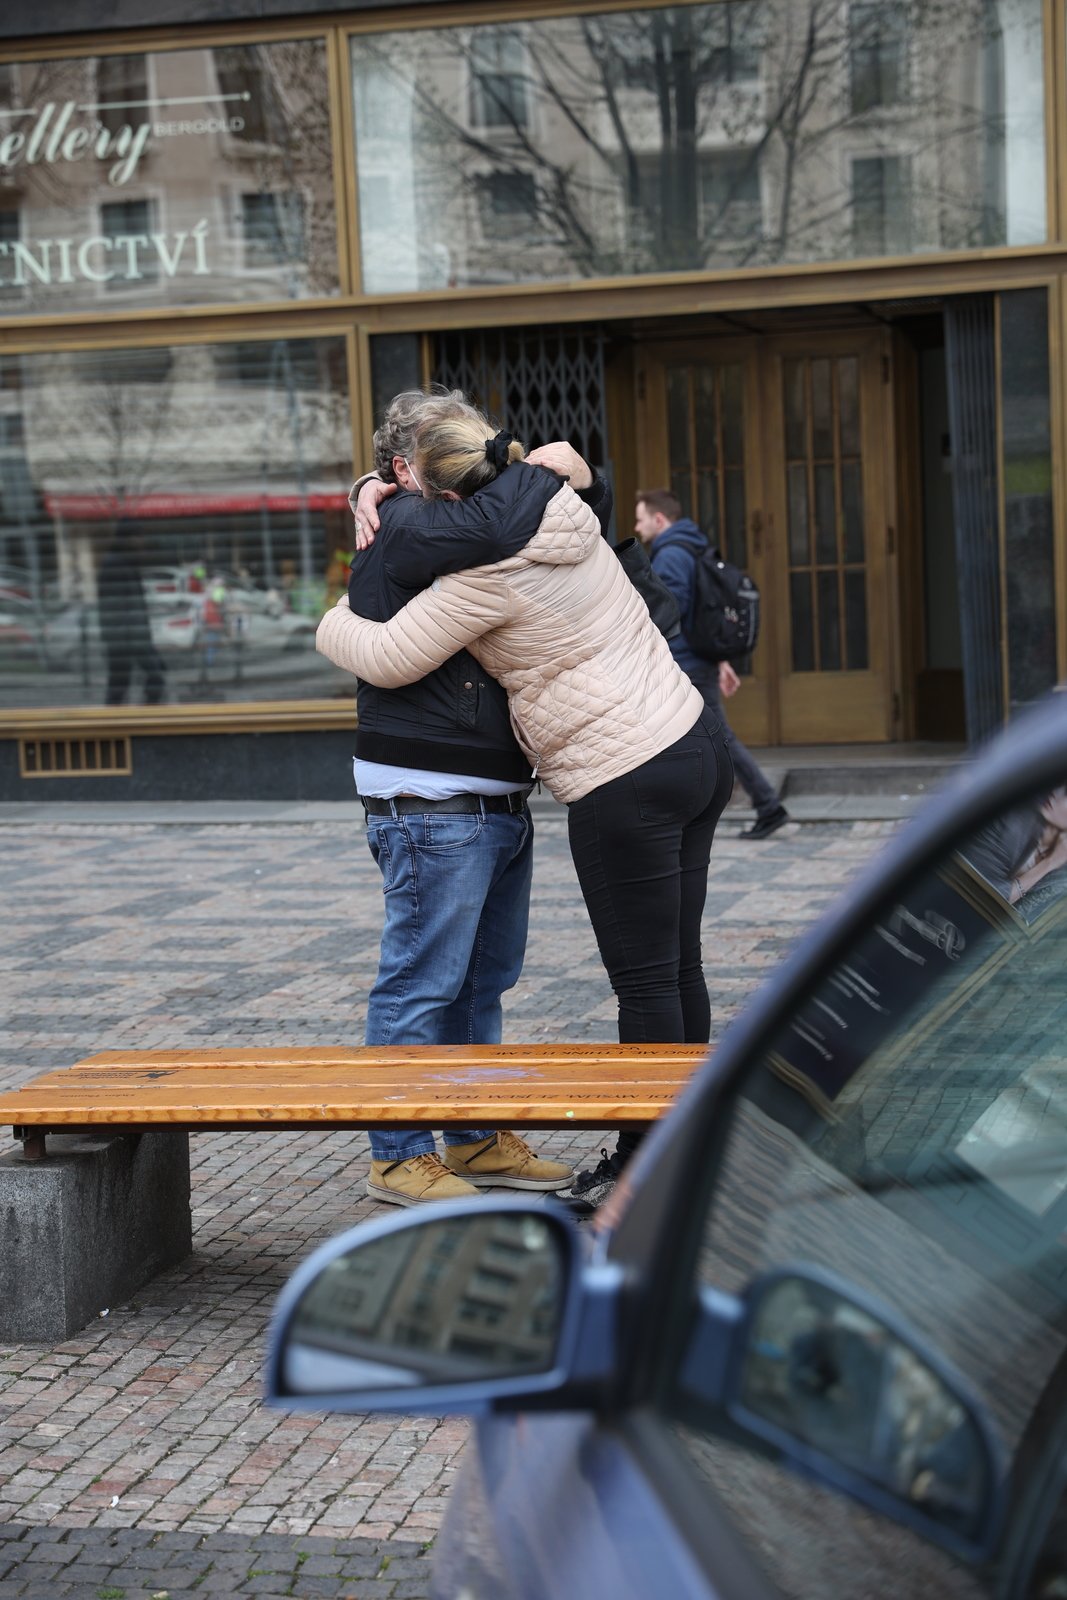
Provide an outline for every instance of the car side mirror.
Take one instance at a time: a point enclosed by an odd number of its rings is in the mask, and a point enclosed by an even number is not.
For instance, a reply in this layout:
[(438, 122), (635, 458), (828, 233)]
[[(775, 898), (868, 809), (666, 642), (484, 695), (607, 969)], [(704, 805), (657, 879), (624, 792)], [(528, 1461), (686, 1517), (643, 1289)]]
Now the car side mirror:
[(1003, 1478), (1000, 1450), (981, 1403), (970, 1393), (964, 1379), (923, 1347), (922, 1339), (889, 1311), (848, 1284), (816, 1268), (795, 1266), (761, 1276), (738, 1301), (712, 1292), (702, 1296), (701, 1317), (686, 1360), (685, 1387), (714, 1406), (719, 1430), (757, 1445), (794, 1468), (919, 1531), (934, 1542), (972, 1559), (992, 1549), (1000, 1519)]
[(608, 1366), (613, 1342), (607, 1331), (603, 1273), (585, 1281), (576, 1229), (562, 1213), (520, 1200), (450, 1202), (363, 1225), (322, 1247), (296, 1273), (281, 1296), (271, 1335), (267, 1380), (267, 1399), (283, 1404), (346, 1411), (412, 1410), (478, 1413), (510, 1402), (531, 1408), (551, 1400), (553, 1408), (567, 1409)]

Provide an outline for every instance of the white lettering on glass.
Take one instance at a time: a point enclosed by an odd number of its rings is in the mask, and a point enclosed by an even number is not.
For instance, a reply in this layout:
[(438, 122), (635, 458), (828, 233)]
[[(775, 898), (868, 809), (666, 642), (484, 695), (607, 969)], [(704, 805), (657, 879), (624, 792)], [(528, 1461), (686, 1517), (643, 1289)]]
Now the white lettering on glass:
[(32, 279), (44, 284), (72, 284), (80, 278), (92, 282), (134, 282), (146, 278), (144, 253), (153, 249), (166, 278), (177, 276), (187, 242), (193, 241), (191, 275), (208, 275), (212, 271), (208, 251), (210, 230), (208, 218), (201, 218), (191, 229), (172, 234), (93, 236), (80, 241), (68, 237), (31, 241), (0, 241), (0, 286), (26, 287)]
[(14, 255), (14, 272), (13, 283), (17, 286), (25, 286), (28, 281), (24, 274), (23, 268), (27, 266), (35, 278), (42, 283), (51, 283), (51, 275), (49, 261), (51, 241), (44, 240), (39, 242), (41, 257), (40, 261), (35, 257), (30, 246), (20, 241), (12, 241), (12, 248)]
[(111, 130), (97, 119), (90, 123), (72, 124), (79, 103), (70, 100), (60, 106), (50, 101), (29, 113), (34, 119), (30, 129), (9, 131), (0, 141), (0, 171), (10, 171), (22, 165), (33, 166), (43, 163), (77, 162), (90, 153), (100, 160), (112, 162), (107, 174), (109, 185), (123, 187), (135, 174), (153, 130), (151, 122), (135, 125), (128, 123)]
[(114, 247), (114, 241), (97, 235), (83, 241), (77, 250), (77, 263), (82, 276), (96, 282), (108, 282), (114, 277), (114, 269), (109, 267), (106, 271), (98, 271), (89, 260), (90, 251), (98, 245), (104, 250), (111, 251)]
[(187, 232), (183, 231), (173, 236), (175, 241), (175, 247), (172, 255), (168, 248), (166, 235), (159, 233), (151, 234), (151, 242), (155, 247), (165, 275), (169, 277), (175, 277), (182, 251), (188, 236)]
[(206, 275), (209, 271), (206, 256), (206, 241), (208, 229), (207, 219), (203, 218), (196, 224), (192, 230), (196, 255), (196, 265), (193, 270), (195, 275)]

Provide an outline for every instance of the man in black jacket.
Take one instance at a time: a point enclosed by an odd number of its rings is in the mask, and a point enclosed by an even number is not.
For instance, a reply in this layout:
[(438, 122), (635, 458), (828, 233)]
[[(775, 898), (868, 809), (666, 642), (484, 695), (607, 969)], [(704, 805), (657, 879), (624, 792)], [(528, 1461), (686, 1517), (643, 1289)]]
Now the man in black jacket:
[[(533, 776), (512, 732), (505, 692), (465, 649), (410, 687), (384, 690), (359, 681), (355, 781), (367, 814), (368, 843), (383, 875), (385, 916), (378, 973), (368, 1001), (366, 1043), (379, 1045), (497, 1043), (503, 1034), (501, 997), (518, 979), (525, 951), (532, 866), (533, 826), (526, 800)], [(461, 394), (428, 395), (416, 390), (395, 398), (374, 438), (378, 474), (400, 490), (381, 505), (378, 537), (354, 560), (348, 598), (354, 612), (377, 621), (387, 620), (436, 577), (484, 562), (487, 525), (504, 560), (528, 543), (561, 480), (545, 468), (520, 468), (501, 475), (473, 501), (436, 501), (433, 519), (419, 518), (417, 536), (409, 508), (420, 489), (410, 465), (417, 432), (431, 417), (466, 407)], [(482, 1185), (553, 1191), (568, 1187), (574, 1175), (565, 1164), (541, 1159), (514, 1133), (475, 1128), (445, 1133), (443, 1161), (427, 1129), (372, 1129), (369, 1194), (401, 1206), (473, 1193)]]

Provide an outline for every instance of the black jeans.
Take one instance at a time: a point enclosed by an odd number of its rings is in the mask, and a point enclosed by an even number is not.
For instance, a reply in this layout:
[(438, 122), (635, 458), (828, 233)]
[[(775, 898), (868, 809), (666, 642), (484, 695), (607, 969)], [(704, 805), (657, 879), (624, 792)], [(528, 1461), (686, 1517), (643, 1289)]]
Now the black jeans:
[[(569, 806), (568, 824), (571, 852), (598, 946), (619, 1006), (619, 1042), (707, 1043), (710, 1031), (710, 1005), (702, 967), (700, 929), (706, 895), (708, 864), (716, 825), (733, 789), (733, 767), (721, 724), (707, 708), (692, 729), (676, 743), (632, 771), (597, 788)], [(621, 1133), (618, 1148), (626, 1156), (636, 1147), (641, 1134)]]

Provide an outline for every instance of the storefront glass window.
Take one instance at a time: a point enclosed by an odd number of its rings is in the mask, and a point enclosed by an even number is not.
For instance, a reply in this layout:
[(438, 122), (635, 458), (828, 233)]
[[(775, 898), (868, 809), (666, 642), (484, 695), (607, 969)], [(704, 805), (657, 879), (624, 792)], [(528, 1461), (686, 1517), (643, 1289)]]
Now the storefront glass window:
[(316, 621), (347, 582), (351, 440), (345, 340), (296, 338), (0, 357), (0, 705), (10, 707), (304, 698), (354, 691), (354, 680), (333, 668), (313, 649)]
[(324, 40), (305, 40), (7, 64), (0, 107), (0, 312), (35, 315), (332, 296), (339, 291), (327, 66)]
[(713, 3), (354, 37), (351, 45), (364, 289), (373, 293), (917, 254), (1040, 242), (1046, 238), (1041, 0), (963, 0), (925, 6), (810, 0), (723, 0)]

